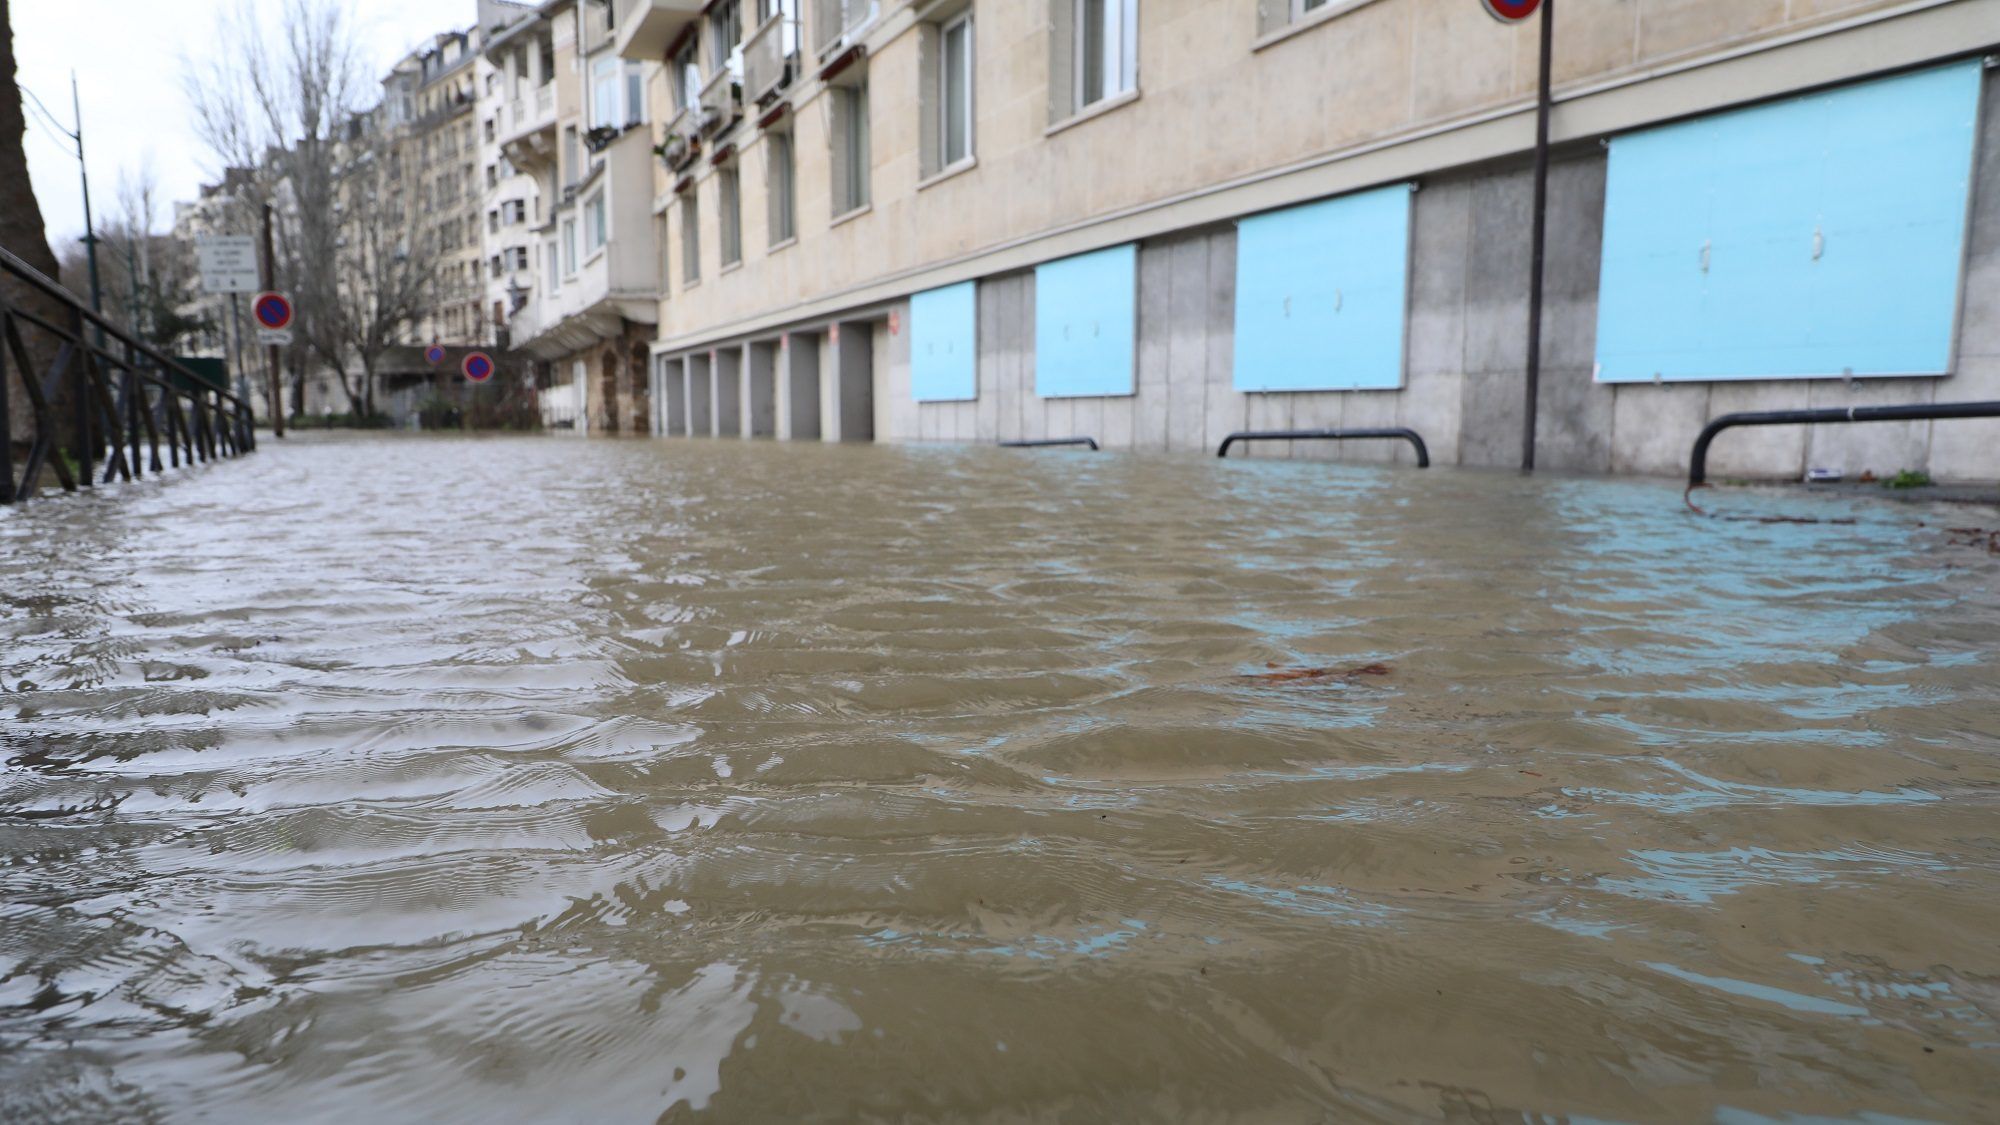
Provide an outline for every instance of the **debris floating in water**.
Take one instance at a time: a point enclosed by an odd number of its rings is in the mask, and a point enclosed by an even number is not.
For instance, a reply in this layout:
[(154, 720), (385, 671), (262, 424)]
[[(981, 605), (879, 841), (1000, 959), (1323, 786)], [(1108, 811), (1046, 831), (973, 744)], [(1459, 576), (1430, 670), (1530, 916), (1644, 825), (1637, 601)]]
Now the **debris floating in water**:
[(1333, 680), (1351, 681), (1363, 676), (1385, 676), (1391, 674), (1391, 666), (1381, 663), (1374, 663), (1362, 667), (1347, 669), (1328, 667), (1304, 668), (1283, 668), (1276, 664), (1266, 664), (1272, 671), (1248, 675), (1244, 679), (1268, 683), (1315, 682)]

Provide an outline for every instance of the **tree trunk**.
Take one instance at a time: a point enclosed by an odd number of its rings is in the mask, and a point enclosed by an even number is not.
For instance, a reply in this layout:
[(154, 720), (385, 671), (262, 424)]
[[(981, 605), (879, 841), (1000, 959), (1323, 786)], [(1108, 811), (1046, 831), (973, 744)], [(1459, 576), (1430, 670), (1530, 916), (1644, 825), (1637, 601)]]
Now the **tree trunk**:
[[(29, 177), (23, 142), (26, 126), (22, 96), (16, 84), (16, 65), (7, 0), (0, 0), (0, 93), (0, 245), (52, 279), (59, 275), (59, 265), (47, 242), (42, 215)], [(9, 375), (7, 388), (12, 432), (6, 436), (11, 456), (12, 445), (32, 438), (32, 418), (19, 372), (10, 358), (3, 366)], [(7, 276), (0, 276), (0, 294), (9, 304), (25, 308), (60, 324), (69, 319), (59, 303)], [(57, 348), (41, 331), (24, 325), (21, 332), (32, 362), (45, 367)]]

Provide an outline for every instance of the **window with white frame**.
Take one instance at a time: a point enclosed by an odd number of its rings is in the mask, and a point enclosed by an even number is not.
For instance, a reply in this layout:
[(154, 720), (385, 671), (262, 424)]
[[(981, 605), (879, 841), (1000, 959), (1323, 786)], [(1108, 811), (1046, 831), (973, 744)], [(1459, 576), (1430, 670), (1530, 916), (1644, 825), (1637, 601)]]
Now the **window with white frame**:
[(740, 263), (742, 256), (740, 192), (739, 172), (732, 163), (718, 171), (718, 214), (721, 262), (725, 266)]
[(686, 111), (698, 105), (702, 81), (699, 60), (699, 45), (697, 36), (689, 35), (676, 50), (669, 61), (671, 87), (677, 111)]
[(608, 240), (608, 218), (605, 194), (601, 191), (588, 198), (583, 207), (585, 247), (586, 255), (594, 254), (605, 246)]
[(563, 222), (563, 275), (568, 276), (576, 274), (578, 261), (577, 246), (577, 229), (576, 220), (568, 219)]
[(607, 56), (595, 60), (591, 67), (591, 124), (593, 128), (620, 129), (644, 122), (644, 105), (643, 74), (640, 63)]
[(765, 136), (769, 244), (774, 246), (796, 237), (795, 167), (792, 135), (788, 132), (771, 132)]
[(1080, 111), (1099, 102), (1136, 88), (1138, 0), (1074, 0), (1075, 90), (1074, 107)]
[(556, 241), (550, 240), (546, 245), (546, 257), (548, 273), (548, 291), (553, 294), (559, 291), (562, 272), (559, 267), (558, 245)]
[(732, 75), (740, 76), (742, 72), (742, 56), (741, 49), (742, 33), (740, 0), (721, 0), (710, 8), (707, 16), (710, 35), (711, 60), (714, 70), (728, 70)]

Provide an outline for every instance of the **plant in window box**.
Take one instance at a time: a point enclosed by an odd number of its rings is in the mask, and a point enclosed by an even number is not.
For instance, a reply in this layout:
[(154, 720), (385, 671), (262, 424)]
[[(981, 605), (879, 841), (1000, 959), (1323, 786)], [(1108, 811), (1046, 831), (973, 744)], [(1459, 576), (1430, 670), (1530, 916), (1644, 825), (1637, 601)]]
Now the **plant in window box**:
[(608, 145), (620, 135), (621, 130), (611, 126), (597, 126), (584, 134), (584, 142), (591, 152), (595, 153), (603, 151)]

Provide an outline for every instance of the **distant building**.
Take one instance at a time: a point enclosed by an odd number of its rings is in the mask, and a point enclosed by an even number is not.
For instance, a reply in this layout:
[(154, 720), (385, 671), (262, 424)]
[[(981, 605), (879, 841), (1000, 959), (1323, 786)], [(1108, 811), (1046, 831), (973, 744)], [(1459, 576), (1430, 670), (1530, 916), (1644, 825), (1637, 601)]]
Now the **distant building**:
[(613, 47), (621, 8), (598, 0), (554, 0), (488, 41), (483, 49), (506, 95), (504, 112), (496, 114), (496, 134), (502, 154), (517, 172), (533, 180), (539, 207), (530, 210), (529, 274), (509, 277), (524, 296), (509, 318), (509, 345), (542, 364), (545, 414), (551, 422), (599, 433), (646, 433), (652, 411), (648, 398), (647, 345), (655, 337), (661, 292), (654, 220), (654, 189), (646, 87), (658, 67), (620, 57)]

